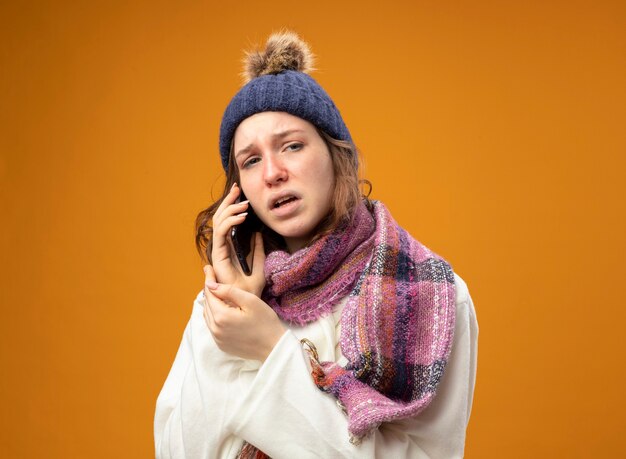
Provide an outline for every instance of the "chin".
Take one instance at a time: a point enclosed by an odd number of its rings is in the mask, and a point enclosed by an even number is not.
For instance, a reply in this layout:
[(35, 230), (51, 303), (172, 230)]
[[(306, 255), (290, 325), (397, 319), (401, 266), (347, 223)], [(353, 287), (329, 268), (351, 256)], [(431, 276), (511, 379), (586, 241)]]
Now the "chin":
[(314, 234), (312, 234), (314, 227), (310, 228), (303, 228), (301, 227), (295, 228), (278, 228), (274, 229), (279, 235), (286, 239), (299, 240), (309, 240), (313, 238)]

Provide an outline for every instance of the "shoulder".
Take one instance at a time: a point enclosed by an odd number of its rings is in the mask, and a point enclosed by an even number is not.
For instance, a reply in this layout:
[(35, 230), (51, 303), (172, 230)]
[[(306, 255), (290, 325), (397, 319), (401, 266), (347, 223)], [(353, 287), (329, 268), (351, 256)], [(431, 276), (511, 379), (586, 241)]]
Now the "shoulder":
[(470, 296), (467, 284), (457, 273), (454, 273), (455, 284), (456, 296), (456, 304), (458, 305), (464, 303), (468, 303), (470, 300)]
[(478, 330), (478, 326), (475, 308), (467, 284), (456, 272), (454, 275), (455, 279), (456, 299), (456, 320), (458, 325), (464, 324), (470, 327), (474, 336), (477, 336)]
[(469, 322), (473, 323), (476, 327), (476, 312), (474, 306), (473, 301), (466, 283), (456, 272), (454, 275), (455, 280), (456, 300), (456, 307), (457, 319), (463, 316), (467, 317)]

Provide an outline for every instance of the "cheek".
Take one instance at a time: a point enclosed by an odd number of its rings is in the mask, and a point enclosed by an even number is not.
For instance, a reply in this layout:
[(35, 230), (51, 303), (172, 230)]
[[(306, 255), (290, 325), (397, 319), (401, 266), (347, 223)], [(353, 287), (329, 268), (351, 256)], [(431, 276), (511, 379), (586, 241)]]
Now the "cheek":
[(330, 171), (326, 168), (322, 168), (316, 176), (314, 182), (314, 186), (316, 187), (317, 191), (319, 210), (321, 214), (327, 214), (333, 206), (333, 198), (335, 191), (335, 181), (331, 165)]
[(258, 180), (255, 179), (254, 174), (246, 173), (240, 174), (239, 180), (238, 184), (245, 195), (249, 199), (254, 196), (258, 195)]
[(245, 174), (240, 179), (239, 185), (247, 200), (248, 199), (253, 210), (258, 217), (263, 217), (263, 213), (265, 208), (264, 204), (262, 191), (259, 187), (258, 181), (254, 177), (249, 174)]
[(331, 196), (334, 192), (335, 188), (335, 178), (332, 163), (329, 158), (328, 162), (323, 169), (322, 174), (323, 175), (319, 183), (324, 183), (326, 190), (326, 194)]

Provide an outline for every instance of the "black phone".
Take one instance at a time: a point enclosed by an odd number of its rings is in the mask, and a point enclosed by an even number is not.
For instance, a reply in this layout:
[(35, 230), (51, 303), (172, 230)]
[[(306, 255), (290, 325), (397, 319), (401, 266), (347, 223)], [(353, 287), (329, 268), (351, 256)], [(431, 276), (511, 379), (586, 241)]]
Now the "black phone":
[[(247, 215), (242, 223), (231, 228), (231, 237), (236, 256), (244, 274), (251, 275), (251, 269), (247, 259), (252, 249), (252, 237), (255, 232), (261, 231), (263, 224), (256, 215), (251, 205), (248, 204)], [(241, 190), (237, 203), (247, 199)]]

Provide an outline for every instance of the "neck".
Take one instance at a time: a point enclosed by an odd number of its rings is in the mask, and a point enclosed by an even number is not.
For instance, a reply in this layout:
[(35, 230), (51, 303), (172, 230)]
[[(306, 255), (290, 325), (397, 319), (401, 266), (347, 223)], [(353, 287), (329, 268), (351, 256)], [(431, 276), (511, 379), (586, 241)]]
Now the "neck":
[(311, 238), (307, 237), (297, 238), (285, 238), (284, 239), (289, 253), (292, 254), (305, 247), (310, 242)]

